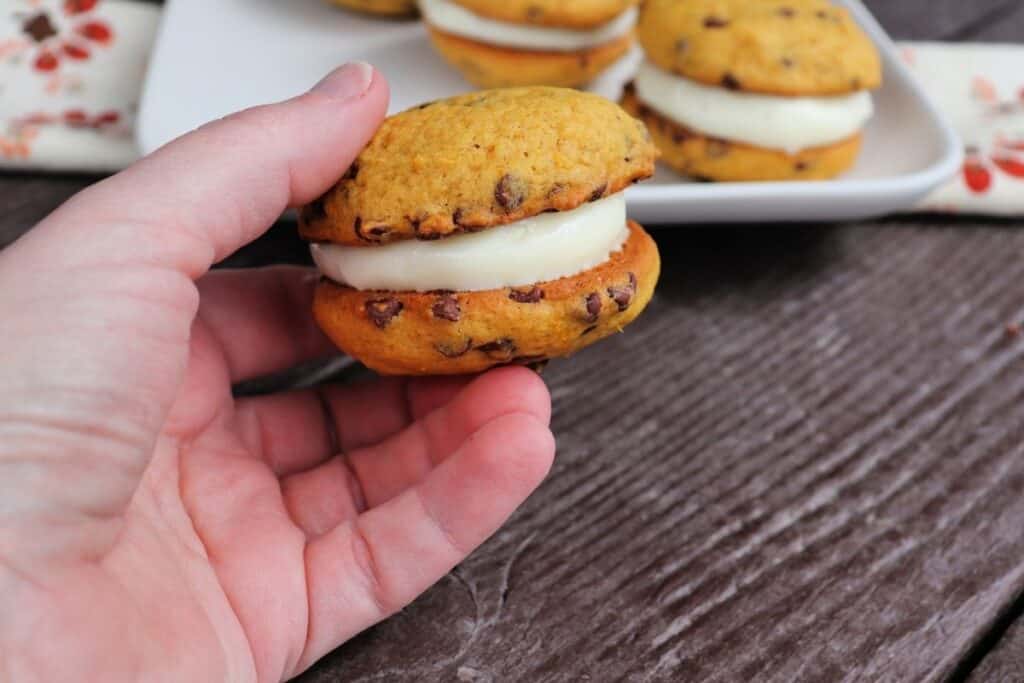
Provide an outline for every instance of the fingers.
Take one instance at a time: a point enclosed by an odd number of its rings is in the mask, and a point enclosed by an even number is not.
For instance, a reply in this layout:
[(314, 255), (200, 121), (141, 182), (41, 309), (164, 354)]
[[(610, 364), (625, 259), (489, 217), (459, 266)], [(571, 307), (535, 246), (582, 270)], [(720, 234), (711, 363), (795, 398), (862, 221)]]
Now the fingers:
[(356, 63), (337, 69), (306, 94), (282, 103), (254, 108), (207, 125), (171, 143), (121, 173), (79, 194), (30, 233), (17, 248), (34, 252), (42, 260), (61, 270), (77, 265), (156, 265), (174, 268), (195, 279), (215, 263), (261, 234), (287, 207), (311, 201), (337, 181), (377, 128), (387, 109), (388, 93), (384, 80), (368, 65)]
[(277, 474), (283, 477), (312, 468), (342, 451), (348, 451), (378, 442), (398, 432), (415, 420), (445, 404), (471, 381), (470, 377), (407, 379), (389, 378), (345, 386), (324, 386), (308, 390), (239, 400), (236, 404), (236, 422), (239, 432), (252, 452), (258, 453)]
[(313, 294), (318, 278), (315, 270), (299, 267), (279, 266), (252, 270), (219, 270), (211, 272), (199, 280), (200, 306), (198, 315), (221, 347), (233, 383), (292, 367), (306, 361), (337, 353), (337, 349), (320, 330), (314, 321), (311, 310)]
[[(375, 445), (336, 455), (317, 467), (282, 480), (286, 503), (296, 521), (310, 537), (315, 537), (350, 519), (367, 508), (383, 504), (425, 479), (438, 463), (442, 462), (484, 426), (503, 416), (516, 413), (530, 415), (546, 427), (550, 417), (550, 399), (546, 388), (536, 374), (520, 368), (502, 368), (479, 377), (448, 402), (392, 436)], [(339, 501), (352, 501), (351, 505)]]
[(540, 483), (550, 468), (554, 453), (554, 440), (546, 425), (533, 415), (515, 413), (502, 416), (483, 425), (421, 483), (381, 506), (371, 510), (311, 542), (306, 550), (309, 626), (306, 647), (298, 666), (299, 671), (352, 636), (403, 607), (447, 573), (496, 530)]

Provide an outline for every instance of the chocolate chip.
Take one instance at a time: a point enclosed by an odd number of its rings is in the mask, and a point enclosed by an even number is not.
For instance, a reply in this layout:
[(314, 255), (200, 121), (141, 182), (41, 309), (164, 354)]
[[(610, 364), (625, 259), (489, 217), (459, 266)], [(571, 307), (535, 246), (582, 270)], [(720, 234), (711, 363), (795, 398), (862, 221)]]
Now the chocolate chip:
[(442, 343), (438, 343), (434, 345), (435, 350), (447, 358), (454, 359), (462, 356), (469, 352), (472, 347), (473, 342), (472, 338), (467, 338), (462, 346), (455, 346)]
[(325, 194), (306, 205), (301, 209), (300, 216), (303, 223), (310, 223), (322, 220), (326, 218), (326, 210), (325, 206), (326, 198)]
[(484, 353), (493, 359), (507, 362), (513, 358), (517, 349), (515, 342), (511, 339), (507, 338), (502, 338), (476, 347), (476, 350)]
[(779, 15), (785, 18), (792, 18), (796, 15), (796, 11), (790, 7), (781, 7), (778, 11)]
[(395, 298), (387, 298), (385, 299), (375, 299), (366, 302), (365, 309), (368, 317), (378, 328), (383, 329), (387, 327), (395, 317), (399, 315), (405, 306)]
[(706, 156), (709, 158), (721, 158), (727, 155), (730, 150), (730, 145), (727, 141), (714, 138), (709, 138), (706, 147)]
[(785, 57), (781, 59), (781, 64), (787, 69), (795, 67), (795, 63), (790, 57)]
[(594, 190), (591, 194), (588, 199), (589, 202), (593, 202), (601, 199), (604, 195), (608, 187), (607, 183), (603, 183)]
[(715, 29), (720, 28), (724, 28), (728, 26), (730, 22), (728, 20), (713, 15), (705, 18), (703, 24), (705, 28), (711, 28)]
[(741, 83), (735, 76), (730, 73), (726, 73), (722, 78), (721, 82), (722, 86), (730, 90), (741, 90)]
[(678, 39), (675, 43), (675, 48), (676, 54), (681, 56), (687, 52), (689, 47), (689, 42), (685, 39)]
[(449, 294), (446, 294), (439, 297), (432, 306), (432, 312), (434, 317), (454, 322), (460, 321), (461, 313), (461, 309), (457, 298)]
[(33, 39), (35, 42), (40, 43), (51, 37), (55, 36), (59, 33), (54, 27), (48, 14), (44, 12), (34, 16), (26, 21), (22, 27), (22, 31)]
[(456, 209), (452, 215), (452, 220), (455, 225), (461, 227), (461, 222), (464, 216), (464, 213), (462, 209)]
[(637, 289), (637, 281), (634, 273), (629, 273), (629, 284), (622, 286), (617, 286), (609, 287), (607, 291), (610, 298), (615, 301), (620, 312), (627, 310), (632, 301)]
[(852, 88), (855, 90), (859, 90), (862, 89), (862, 80), (858, 77), (852, 78), (850, 83)]
[(526, 182), (518, 176), (511, 174), (505, 174), (496, 185), (494, 195), (496, 201), (506, 212), (510, 212), (514, 211), (520, 207), (525, 199), (526, 191)]
[(546, 293), (540, 288), (535, 286), (527, 291), (512, 289), (509, 294), (510, 299), (519, 303), (528, 304), (537, 303), (544, 299)]
[(544, 8), (537, 6), (529, 6), (526, 10), (526, 16), (529, 21), (536, 21), (543, 17), (544, 13)]
[(795, 171), (800, 172), (806, 171), (808, 168), (807, 162), (803, 161), (797, 161), (794, 166)]
[(372, 228), (367, 232), (372, 235), (378, 238), (381, 238), (387, 235), (391, 232), (391, 228), (380, 226)]
[(816, 12), (816, 16), (820, 19), (824, 20), (829, 18), (829, 14), (825, 11), (823, 10), (819, 10)]
[(580, 335), (582, 337), (586, 336), (596, 330), (598, 326), (596, 325), (592, 325), (584, 329)]
[(586, 297), (585, 301), (586, 315), (584, 318), (585, 322), (589, 323), (593, 323), (597, 321), (602, 308), (602, 301), (600, 296), (597, 292), (593, 292)]
[(688, 131), (680, 128), (675, 128), (672, 133), (672, 139), (675, 144), (680, 144), (691, 137)]

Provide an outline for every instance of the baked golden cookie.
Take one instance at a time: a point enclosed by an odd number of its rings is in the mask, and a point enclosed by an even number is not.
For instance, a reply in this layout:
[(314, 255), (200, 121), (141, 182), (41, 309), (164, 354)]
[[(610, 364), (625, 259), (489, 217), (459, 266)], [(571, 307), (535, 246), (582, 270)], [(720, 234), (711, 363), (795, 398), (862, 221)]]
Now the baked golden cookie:
[(653, 295), (661, 266), (656, 245), (637, 223), (626, 220), (623, 188), (653, 174), (656, 151), (641, 124), (612, 103), (592, 94), (554, 88), (538, 87), (474, 93), (407, 111), (387, 120), (347, 174), (324, 197), (300, 211), (300, 234), (313, 242), (313, 255), (324, 277), (316, 293), (313, 312), (320, 326), (341, 349), (382, 374), (418, 375), (475, 373), (500, 364), (536, 365), (567, 355), (622, 329), (640, 314)]
[(638, 0), (545, 0), (457, 0), (458, 4), (479, 15), (507, 23), (582, 29), (594, 28), (607, 23), (639, 3)]
[(628, 52), (633, 43), (637, 0), (576, 0), (569, 2), (554, 0), (514, 0), (507, 2), (492, 0), (420, 0), (420, 7), (436, 50), (472, 84), (486, 88), (534, 85), (580, 86), (589, 82)]
[(664, 162), (685, 175), (698, 179), (740, 181), (787, 180), (820, 180), (834, 177), (853, 165), (861, 148), (862, 136), (859, 134), (833, 145), (805, 149), (792, 154), (779, 150), (768, 149), (704, 136), (658, 114), (639, 101), (631, 84), (626, 89), (622, 102), (623, 108), (646, 124)]
[(822, 0), (646, 0), (638, 25), (638, 36), (649, 60), (660, 68), (698, 82), (745, 91), (782, 95), (825, 95), (847, 93), (880, 87), (882, 77), (880, 58), (873, 44), (845, 10)]
[(656, 244), (638, 224), (630, 221), (630, 236), (624, 247), (603, 264), (575, 276), (527, 286), (468, 292), (398, 292), (362, 291), (323, 280), (317, 289), (313, 312), (320, 327), (341, 349), (383, 375), (470, 374), (501, 364), (539, 365), (552, 358), (567, 356), (622, 329), (640, 314), (652, 297), (661, 268)]
[(327, 0), (331, 3), (341, 7), (367, 13), (385, 16), (411, 16), (415, 14), (417, 8), (415, 0)]
[(825, 0), (646, 0), (641, 10), (637, 35), (646, 54), (623, 98), (623, 106), (646, 122), (667, 163), (681, 173), (717, 181), (782, 180), (817, 180), (835, 177), (854, 165), (861, 146), (863, 129), (875, 111), (869, 90), (881, 84), (881, 65), (877, 50), (846, 11)]
[(302, 211), (301, 229), (303, 238), (358, 246), (411, 238), (430, 239), (502, 225), (550, 210), (567, 211), (589, 201), (619, 192), (631, 184), (653, 174), (657, 153), (643, 124), (606, 99), (594, 94), (553, 87), (526, 87), (476, 92), (422, 105), (387, 119), (344, 177), (330, 191)]
[(633, 44), (633, 34), (629, 33), (611, 42), (576, 52), (555, 52), (525, 51), (493, 46), (452, 35), (430, 28), (429, 32), (432, 43), (445, 60), (459, 69), (467, 81), (479, 87), (489, 88), (512, 87), (535, 84), (572, 87), (588, 83), (627, 53)]

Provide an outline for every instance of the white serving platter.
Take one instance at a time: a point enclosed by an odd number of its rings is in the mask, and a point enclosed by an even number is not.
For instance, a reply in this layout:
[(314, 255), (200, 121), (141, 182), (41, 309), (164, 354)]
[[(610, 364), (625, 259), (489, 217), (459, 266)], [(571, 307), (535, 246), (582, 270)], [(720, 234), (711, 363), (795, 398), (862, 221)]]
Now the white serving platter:
[[(142, 99), (138, 132), (140, 146), (145, 153), (206, 122), (242, 108), (288, 98), (310, 87), (333, 67), (354, 59), (373, 62), (391, 83), (393, 112), (427, 101), (473, 89), (433, 53), (423, 27), (416, 21), (376, 20), (339, 10), (319, 0), (168, 0)], [(875, 94), (877, 114), (866, 131), (864, 148), (856, 167), (839, 179), (825, 182), (693, 183), (662, 167), (653, 180), (629, 189), (630, 215), (645, 223), (660, 224), (841, 220), (871, 217), (911, 207), (958, 170), (962, 154), (958, 137), (902, 64), (896, 46), (858, 0), (843, 1), (878, 46), (884, 62), (885, 86)], [(592, 90), (616, 99), (640, 59), (636, 50), (593, 85)]]

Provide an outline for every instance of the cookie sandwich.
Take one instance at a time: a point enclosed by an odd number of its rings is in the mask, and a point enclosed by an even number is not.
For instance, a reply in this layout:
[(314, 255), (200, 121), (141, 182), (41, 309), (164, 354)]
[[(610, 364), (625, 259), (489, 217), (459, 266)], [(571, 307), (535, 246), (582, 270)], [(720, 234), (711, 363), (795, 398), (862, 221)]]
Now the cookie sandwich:
[(348, 9), (370, 14), (392, 17), (401, 17), (414, 15), (417, 9), (415, 0), (327, 0), (333, 4)]
[(420, 9), (434, 45), (442, 56), (476, 86), (486, 88), (537, 85), (576, 87), (588, 83), (629, 51), (633, 44), (637, 0), (440, 0), (420, 0)]
[(622, 329), (638, 316), (653, 295), (661, 264), (656, 245), (639, 224), (627, 220), (623, 189), (653, 174), (657, 153), (643, 126), (615, 104), (596, 95), (553, 87), (532, 87), (478, 92), (424, 105), (388, 118), (342, 179), (322, 197), (300, 210), (300, 229), (323, 276), (314, 299), (314, 316), (324, 331), (345, 352), (382, 374), (431, 375), (474, 373), (502, 364), (536, 365), (572, 353)]
[(870, 91), (880, 86), (882, 79), (880, 60), (875, 47), (846, 11), (825, 0), (646, 0), (638, 24), (638, 38), (647, 56), (624, 94), (622, 105), (646, 122), (667, 164), (684, 174), (719, 181), (828, 179), (852, 167), (861, 148), (862, 130), (874, 112)]

